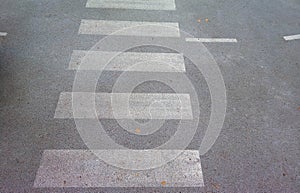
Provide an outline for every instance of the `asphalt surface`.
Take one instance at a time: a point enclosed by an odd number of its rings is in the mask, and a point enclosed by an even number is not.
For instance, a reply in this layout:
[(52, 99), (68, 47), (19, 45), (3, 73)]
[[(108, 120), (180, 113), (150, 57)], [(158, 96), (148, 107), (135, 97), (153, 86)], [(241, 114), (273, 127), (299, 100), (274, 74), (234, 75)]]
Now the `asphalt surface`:
[[(0, 5), (0, 31), (7, 32), (8, 36), (0, 37), (0, 148), (0, 192), (176, 192), (300, 192), (299, 166), (300, 154), (300, 71), (299, 67), (300, 57), (300, 40), (285, 41), (282, 36), (300, 34), (300, 1), (296, 0), (235, 1), (231, 0), (205, 1), (189, 0), (176, 2), (177, 11), (158, 11), (107, 9), (89, 9), (85, 8), (86, 0), (72, 1), (44, 0), (13, 0), (7, 1), (1, 0)], [(87, 149), (72, 119), (55, 119), (54, 115), (60, 93), (73, 91), (75, 71), (67, 70), (73, 50), (88, 50), (104, 36), (79, 35), (78, 31), (81, 19), (169, 22), (178, 22), (181, 30), (196, 37), (207, 38), (236, 38), (238, 43), (205, 43), (204, 45), (213, 56), (221, 71), (226, 86), (227, 106), (225, 121), (221, 132), (214, 146), (204, 155), (200, 157), (205, 186), (200, 188), (163, 188), (34, 188), (33, 184), (39, 167), (43, 151), (50, 149)], [(178, 120), (167, 120), (160, 130), (151, 135), (141, 137), (123, 131), (114, 119), (101, 120), (108, 135), (119, 144), (135, 149), (149, 149), (164, 143), (175, 133)], [(203, 76), (188, 58), (185, 58), (186, 74), (195, 87), (200, 105), (201, 115), (197, 132), (187, 149), (198, 150), (210, 116), (210, 99), (208, 87)], [(150, 81), (135, 87), (134, 93), (173, 93), (172, 88), (156, 81)], [(99, 79), (96, 92), (112, 92), (113, 85), (122, 72), (104, 72)], [(174, 52), (170, 49), (151, 46), (145, 46), (131, 49), (138, 52)], [(166, 73), (166, 77), (176, 80), (176, 75)], [(88, 86), (82, 85), (80, 92), (89, 91)], [(141, 75), (137, 72), (131, 72), (133, 77)], [(154, 77), (157, 73), (148, 73)]]

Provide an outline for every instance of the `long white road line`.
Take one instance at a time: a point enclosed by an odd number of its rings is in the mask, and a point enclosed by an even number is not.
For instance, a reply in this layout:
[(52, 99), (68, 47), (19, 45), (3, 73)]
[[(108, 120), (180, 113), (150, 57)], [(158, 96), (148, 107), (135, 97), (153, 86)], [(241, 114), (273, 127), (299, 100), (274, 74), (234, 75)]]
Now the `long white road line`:
[(113, 35), (129, 36), (134, 36), (167, 37), (180, 37), (179, 23), (173, 22), (146, 22), (124, 21), (119, 21), (97, 20), (82, 20), (80, 26), (79, 30), (79, 34), (98, 35), (111, 35), (114, 33)]
[(283, 38), (287, 41), (295, 40), (299, 40), (300, 38), (300, 34), (295, 35), (285, 36)]
[(88, 8), (106, 8), (125, 9), (132, 9), (151, 10), (176, 10), (175, 1), (176, 0), (150, 0), (152, 1), (144, 0), (88, 0), (86, 6)]
[(7, 36), (8, 33), (6, 32), (0, 32), (0, 38), (1, 36), (4, 37), (2, 36)]
[(91, 70), (95, 71), (99, 70), (116, 71), (129, 71), (152, 72), (185, 72), (185, 67), (184, 58), (182, 54), (174, 53), (156, 53), (134, 52), (116, 52), (94, 51), (90, 51), (76, 50), (73, 51), (69, 65), (69, 70)]
[(100, 118), (105, 119), (181, 119), (189, 120), (194, 118), (193, 117), (190, 98), (189, 94), (159, 93), (103, 93), (81, 92), (62, 92), (59, 98), (55, 114), (55, 118), (68, 119), (68, 118), (91, 119), (96, 119)]
[[(34, 183), (34, 187), (38, 188), (47, 187), (79, 187), (83, 188), (94, 187), (204, 187), (203, 177), (200, 160), (199, 152), (195, 150), (185, 150), (175, 159), (167, 164), (160, 167), (148, 170), (136, 171), (126, 170), (108, 165), (88, 150), (46, 150), (43, 154), (40, 166), (37, 173)], [(133, 163), (142, 159), (146, 156), (151, 156), (155, 159), (159, 159), (154, 155), (162, 154), (162, 151), (164, 155), (170, 154), (170, 156), (174, 155), (174, 151), (178, 151), (180, 150), (97, 150), (101, 155), (109, 157), (113, 154), (120, 154), (125, 155), (126, 159), (132, 159)]]
[(186, 41), (189, 42), (195, 42), (210, 43), (236, 43), (238, 42), (237, 39), (223, 38), (186, 38)]

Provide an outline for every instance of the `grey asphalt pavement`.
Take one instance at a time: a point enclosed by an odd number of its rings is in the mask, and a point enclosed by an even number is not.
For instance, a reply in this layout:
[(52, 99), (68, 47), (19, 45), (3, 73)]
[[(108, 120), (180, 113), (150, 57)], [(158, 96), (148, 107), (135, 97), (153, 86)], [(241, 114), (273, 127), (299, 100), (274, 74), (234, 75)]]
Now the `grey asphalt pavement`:
[[(300, 193), (300, 46), (300, 40), (284, 41), (283, 36), (300, 34), (300, 0), (256, 0), (250, 1), (218, 0), (214, 1), (194, 0), (176, 1), (176, 10), (154, 10), (85, 8), (86, 0), (0, 0), (0, 32), (8, 32), (6, 36), (0, 38), (0, 192), (137, 192), (260, 192)], [(204, 183), (204, 187), (162, 187), (144, 187), (34, 187), (34, 182), (45, 150), (54, 150), (87, 149), (88, 147), (77, 129), (74, 119), (58, 119), (54, 117), (60, 94), (66, 92), (92, 92), (91, 88), (86, 84), (73, 87), (76, 71), (67, 69), (73, 50), (89, 50), (105, 36), (78, 34), (81, 19), (162, 22), (178, 22), (180, 30), (198, 38), (236, 38), (238, 43), (204, 43), (186, 42), (181, 38), (178, 43), (197, 47), (198, 44), (206, 47), (221, 71), (226, 88), (227, 104), (225, 120), (220, 134), (211, 149), (205, 154), (200, 156)], [(150, 149), (165, 143), (175, 134), (180, 121), (176, 119), (166, 120), (160, 129), (147, 136), (133, 134), (124, 130), (115, 119), (100, 119), (103, 127), (108, 135), (119, 144), (132, 149)], [(191, 60), (185, 56), (185, 74), (193, 85), (198, 96), (200, 112), (199, 123), (195, 135), (186, 148), (188, 150), (198, 150), (208, 125), (211, 112), (211, 99), (209, 87), (203, 75)], [(184, 93), (189, 93), (188, 89), (180, 84), (180, 75), (167, 72), (130, 72), (130, 77), (137, 80), (141, 77), (154, 77), (153, 79), (137, 86), (132, 92), (137, 93), (175, 93), (174, 88), (155, 80), (162, 76), (174, 83)], [(103, 71), (96, 85), (96, 92), (112, 93), (114, 84), (123, 72), (117, 71)], [(149, 45), (130, 49), (131, 52), (171, 53), (175, 50)], [(90, 77), (99, 76), (98, 72), (89, 72)], [(136, 120), (142, 123), (150, 120)], [(192, 102), (192, 107), (197, 106)]]

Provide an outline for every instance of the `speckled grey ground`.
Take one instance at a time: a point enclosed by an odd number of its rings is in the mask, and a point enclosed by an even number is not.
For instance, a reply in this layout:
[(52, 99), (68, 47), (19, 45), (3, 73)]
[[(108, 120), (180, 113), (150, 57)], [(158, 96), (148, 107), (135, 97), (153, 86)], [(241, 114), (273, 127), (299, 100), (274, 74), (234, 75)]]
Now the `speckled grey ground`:
[[(0, 10), (0, 31), (8, 32), (8, 36), (0, 39), (0, 143), (1, 147), (0, 166), (0, 192), (172, 192), (300, 192), (299, 180), (300, 134), (299, 130), (300, 120), (300, 71), (299, 67), (300, 57), (300, 40), (285, 42), (281, 36), (300, 34), (300, 2), (295, 0), (236, 1), (232, 0), (204, 1), (190, 0), (176, 1), (177, 11), (157, 11), (98, 9), (85, 9), (86, 0), (73, 1), (69, 0), (21, 0), (2, 0)], [(43, 150), (48, 149), (87, 149), (76, 130), (74, 121), (53, 119), (59, 93), (71, 91), (75, 73), (67, 70), (72, 50), (87, 50), (103, 37), (77, 35), (80, 19), (160, 21), (179, 22), (181, 29), (197, 37), (213, 37), (238, 38), (238, 44), (206, 44), (221, 69), (227, 89), (228, 104), (226, 118), (221, 134), (212, 149), (205, 155), (201, 157), (205, 188), (146, 188), (34, 189), (33, 184)], [(209, 93), (203, 78), (194, 68), (193, 64), (186, 59), (187, 74), (195, 86), (201, 101), (201, 128), (206, 125), (209, 114)], [(132, 145), (124, 133), (109, 130), (117, 124), (112, 120), (104, 120), (104, 124), (111, 136), (121, 144), (131, 147), (139, 146), (140, 141)], [(166, 132), (159, 136), (140, 146), (152, 147), (165, 141), (175, 132), (171, 129), (178, 123), (170, 120), (164, 125)], [(119, 72), (106, 72), (100, 78), (97, 91), (109, 92)], [(137, 88), (136, 92), (173, 92), (170, 88), (155, 82), (150, 82)], [(203, 133), (200, 128), (188, 149), (198, 149)], [(138, 50), (149, 49), (157, 53), (159, 48), (139, 48)], [(196, 22), (198, 18), (202, 18), (201, 23)], [(204, 22), (206, 18), (210, 19), (208, 23)]]

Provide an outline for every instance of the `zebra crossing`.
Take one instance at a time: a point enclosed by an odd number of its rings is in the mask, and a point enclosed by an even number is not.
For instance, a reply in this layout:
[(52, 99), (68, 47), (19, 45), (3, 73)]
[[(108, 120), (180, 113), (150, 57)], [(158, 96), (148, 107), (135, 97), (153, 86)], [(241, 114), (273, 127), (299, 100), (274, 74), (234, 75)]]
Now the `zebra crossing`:
[[(197, 150), (112, 150), (70, 150), (44, 150), (34, 183), (34, 187), (38, 188), (63, 187), (79, 187), (83, 188), (92, 187), (203, 187), (204, 183), (199, 153)], [(77, 92), (64, 92), (60, 94), (54, 117), (56, 119), (122, 119), (126, 120), (141, 119), (168, 119), (189, 120), (193, 119), (191, 100), (189, 94), (151, 93), (99, 93)], [(179, 53), (157, 53), (135, 52), (96, 51), (74, 50), (69, 63), (68, 70), (82, 71), (107, 71), (136, 72), (185, 73), (185, 67), (183, 55)], [(102, 35), (162, 37), (180, 37), (179, 23), (173, 22), (156, 22), (122, 21), (94, 20), (82, 19), (80, 25), (78, 33), (82, 35)], [(134, 0), (88, 0), (86, 6), (88, 8), (140, 9), (145, 10), (176, 10), (175, 0), (156, 0), (152, 1)], [(124, 157), (132, 159), (133, 164), (144, 164), (144, 157), (153, 158), (152, 162), (163, 157), (172, 157), (176, 152), (180, 155), (163, 166), (146, 170), (128, 170), (111, 166), (92, 153), (95, 151), (108, 158), (112, 155), (119, 155), (117, 162), (122, 162)], [(79, 112), (74, 112), (72, 105), (73, 96), (77, 98)], [(132, 30), (121, 30), (143, 25), (152, 27)], [(112, 108), (111, 103), (112, 97), (118, 104)], [(105, 64), (108, 58), (113, 58), (109, 65)], [(130, 98), (130, 104), (128, 107), (128, 98)]]

